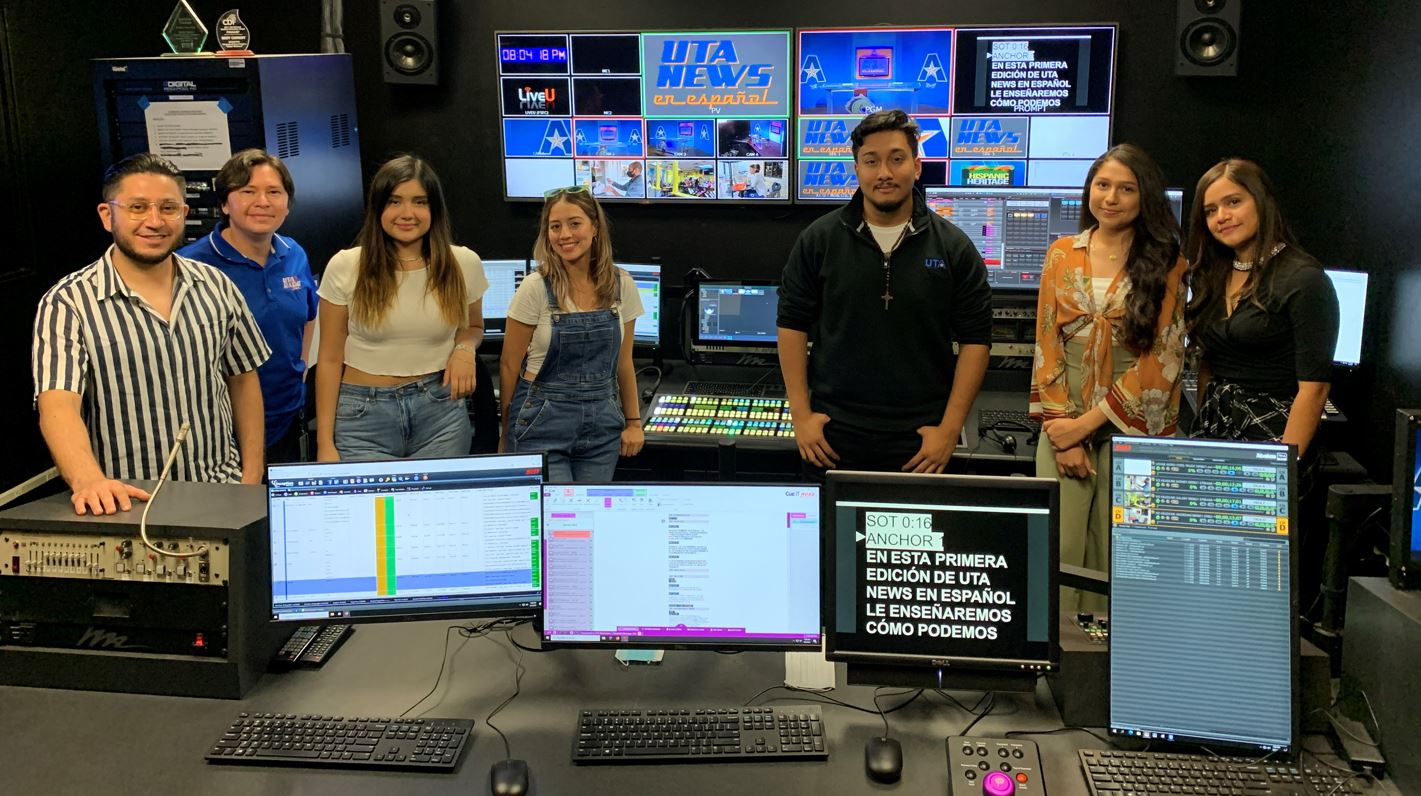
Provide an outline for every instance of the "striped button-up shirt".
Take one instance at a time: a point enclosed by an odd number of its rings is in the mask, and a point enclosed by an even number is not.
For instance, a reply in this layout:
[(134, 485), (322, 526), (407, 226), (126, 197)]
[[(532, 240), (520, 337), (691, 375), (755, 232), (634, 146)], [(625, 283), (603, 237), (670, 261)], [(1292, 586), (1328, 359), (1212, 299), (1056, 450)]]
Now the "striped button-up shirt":
[(82, 396), (84, 416), (95, 456), (107, 476), (121, 480), (156, 479), (183, 422), (191, 422), (191, 431), (169, 477), (185, 481), (234, 482), (241, 478), (240, 458), (234, 437), (233, 411), (226, 378), (255, 369), (269, 356), (269, 349), (241, 294), (229, 279), (211, 266), (174, 255), (174, 301), (167, 321), (123, 281), (111, 260), (112, 247), (100, 260), (61, 279), (39, 302), (31, 360), (36, 396), (48, 390), (66, 390)]

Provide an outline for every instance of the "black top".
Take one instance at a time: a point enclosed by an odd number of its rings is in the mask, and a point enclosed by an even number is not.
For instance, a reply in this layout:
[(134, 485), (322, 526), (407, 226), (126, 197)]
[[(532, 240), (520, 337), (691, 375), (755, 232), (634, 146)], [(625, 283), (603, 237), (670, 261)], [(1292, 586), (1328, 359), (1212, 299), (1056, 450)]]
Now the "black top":
[(1249, 298), (1241, 300), (1232, 316), (1226, 316), (1223, 300), (1203, 312), (1194, 333), (1213, 376), (1288, 400), (1296, 395), (1299, 382), (1331, 382), (1332, 364), (1339, 328), (1339, 308), (1335, 289), (1318, 261), (1290, 246), (1278, 254), (1263, 273), (1256, 294), (1262, 309)]
[(777, 326), (807, 332), (814, 345), (808, 373), (812, 408), (848, 424), (881, 431), (911, 430), (941, 422), (952, 385), (955, 361), (952, 344), (991, 344), (991, 294), (982, 257), (965, 233), (928, 209), (923, 194), (915, 188), (909, 231), (891, 257), (892, 299), (885, 310), (883, 253), (864, 220), (862, 191), (857, 192), (847, 205), (816, 220), (799, 237), (788, 259), (779, 293)]

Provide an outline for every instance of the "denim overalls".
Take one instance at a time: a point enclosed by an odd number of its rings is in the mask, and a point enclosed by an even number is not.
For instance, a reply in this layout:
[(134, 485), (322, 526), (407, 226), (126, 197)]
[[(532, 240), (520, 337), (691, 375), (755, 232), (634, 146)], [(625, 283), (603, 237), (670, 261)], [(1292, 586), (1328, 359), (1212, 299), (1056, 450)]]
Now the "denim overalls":
[(623, 333), (620, 299), (608, 309), (572, 313), (560, 311), (552, 286), (544, 281), (551, 318), (549, 346), (541, 368), (531, 383), (521, 375), (509, 405), (515, 419), (511, 424), (506, 449), (511, 452), (547, 452), (547, 480), (551, 482), (612, 481), (626, 421), (617, 395), (616, 368)]

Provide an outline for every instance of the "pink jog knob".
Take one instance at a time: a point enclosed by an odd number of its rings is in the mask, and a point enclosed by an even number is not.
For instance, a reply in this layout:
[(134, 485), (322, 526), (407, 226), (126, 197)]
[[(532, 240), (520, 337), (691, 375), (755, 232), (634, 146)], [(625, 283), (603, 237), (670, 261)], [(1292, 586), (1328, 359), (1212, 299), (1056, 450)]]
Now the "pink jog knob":
[(1013, 796), (1016, 791), (1016, 782), (1007, 774), (1000, 771), (994, 771), (989, 773), (983, 778), (982, 785), (984, 796)]

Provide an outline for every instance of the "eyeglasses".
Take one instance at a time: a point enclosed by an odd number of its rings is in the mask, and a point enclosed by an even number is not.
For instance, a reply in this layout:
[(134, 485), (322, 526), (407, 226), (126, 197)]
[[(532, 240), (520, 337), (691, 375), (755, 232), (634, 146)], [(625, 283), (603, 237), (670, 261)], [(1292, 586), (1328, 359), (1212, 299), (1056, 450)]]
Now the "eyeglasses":
[(580, 193), (589, 191), (589, 186), (585, 184), (576, 184), (571, 186), (561, 187), (551, 189), (544, 192), (545, 199), (568, 194)]
[(148, 218), (153, 208), (157, 208), (159, 216), (166, 220), (175, 220), (181, 217), (185, 208), (185, 204), (174, 202), (164, 202), (156, 204), (145, 200), (139, 200), (123, 203), (111, 200), (106, 203), (124, 211), (131, 220), (143, 220)]

